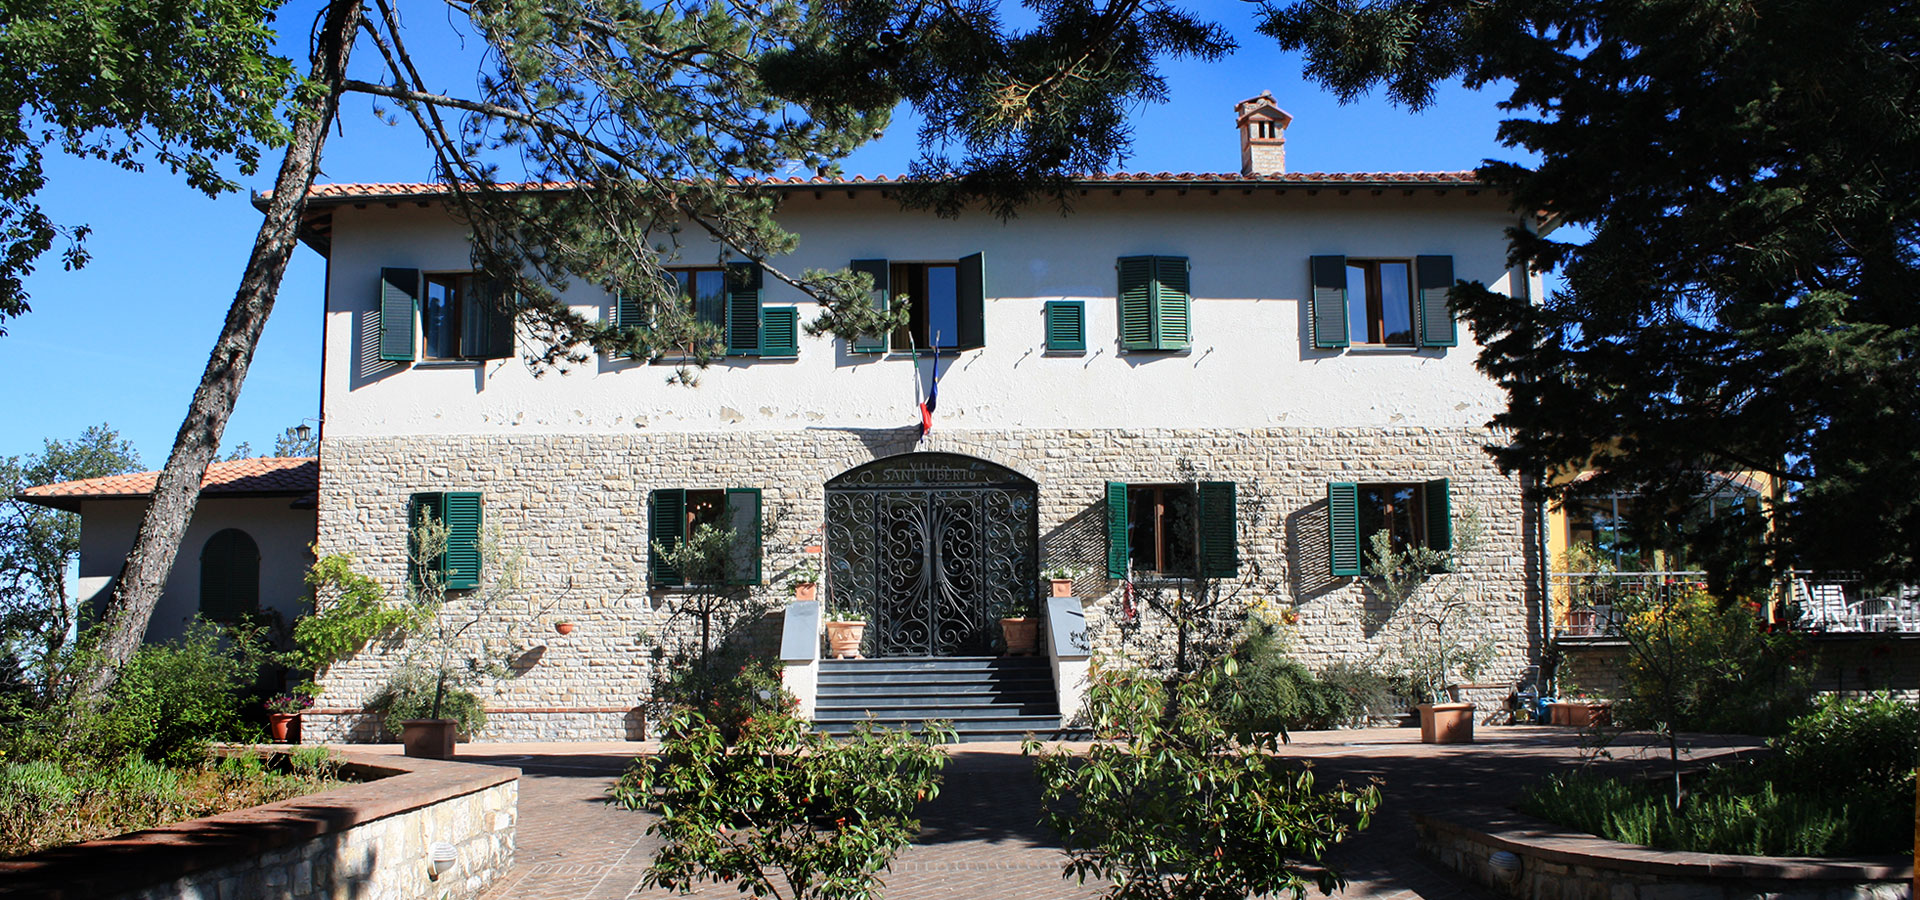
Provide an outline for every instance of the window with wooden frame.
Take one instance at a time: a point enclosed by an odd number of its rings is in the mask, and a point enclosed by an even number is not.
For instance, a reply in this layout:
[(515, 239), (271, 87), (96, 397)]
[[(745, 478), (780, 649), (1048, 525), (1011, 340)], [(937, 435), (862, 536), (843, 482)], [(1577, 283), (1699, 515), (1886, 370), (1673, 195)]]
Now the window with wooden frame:
[(1454, 282), (1452, 256), (1425, 255), (1407, 259), (1352, 259), (1337, 254), (1310, 257), (1311, 296), (1309, 303), (1309, 333), (1316, 349), (1336, 349), (1354, 346), (1439, 348), (1457, 346), (1457, 326), (1447, 297)]
[(379, 356), (383, 361), (412, 362), (418, 359), (448, 361), (501, 359), (512, 356), (514, 349), (514, 318), (510, 296), (502, 285), (474, 272), (428, 273), (412, 268), (382, 268), (377, 312)]
[(1362, 576), (1371, 556), (1373, 536), (1385, 530), (1390, 536), (1394, 550), (1399, 553), (1416, 546), (1441, 551), (1452, 550), (1450, 479), (1443, 478), (1423, 482), (1333, 483), (1328, 485), (1329, 537), (1331, 572), (1337, 576)]
[(898, 262), (880, 259), (852, 260), (848, 267), (853, 271), (867, 273), (873, 282), (872, 303), (881, 310), (903, 296), (909, 303), (909, 322), (882, 341), (878, 336), (864, 336), (853, 343), (857, 353), (906, 352), (931, 349), (963, 350), (984, 348), (984, 255), (977, 252), (950, 262)]
[(687, 585), (684, 575), (665, 557), (703, 526), (733, 530), (735, 535), (725, 585), (759, 585), (762, 579), (761, 529), (762, 525), (762, 494), (759, 488), (695, 489), (674, 488), (653, 490), (649, 496), (649, 576), (654, 587)]
[(1236, 513), (1236, 488), (1233, 482), (1212, 482), (1161, 484), (1132, 484), (1109, 481), (1106, 488), (1108, 525), (1108, 575), (1112, 578), (1128, 578), (1129, 574), (1172, 578), (1238, 576)]
[[(665, 271), (678, 297), (697, 322), (720, 329), (727, 356), (795, 357), (798, 349), (798, 312), (789, 307), (763, 308), (764, 269), (754, 263), (739, 262), (720, 267), (672, 267)], [(616, 328), (647, 329), (649, 325), (645, 304), (638, 298), (616, 293), (611, 314)]]

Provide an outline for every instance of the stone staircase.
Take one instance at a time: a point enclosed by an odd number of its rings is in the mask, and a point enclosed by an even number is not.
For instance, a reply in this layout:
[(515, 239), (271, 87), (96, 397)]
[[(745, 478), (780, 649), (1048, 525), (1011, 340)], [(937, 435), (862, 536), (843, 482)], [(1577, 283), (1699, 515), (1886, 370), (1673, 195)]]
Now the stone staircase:
[(1060, 716), (1049, 661), (1041, 657), (913, 657), (853, 660), (821, 659), (814, 729), (833, 734), (848, 734), (858, 722), (869, 718), (882, 727), (918, 726), (932, 720), (950, 720), (960, 741), (1018, 741), (1030, 732), (1047, 739), (1060, 732)]

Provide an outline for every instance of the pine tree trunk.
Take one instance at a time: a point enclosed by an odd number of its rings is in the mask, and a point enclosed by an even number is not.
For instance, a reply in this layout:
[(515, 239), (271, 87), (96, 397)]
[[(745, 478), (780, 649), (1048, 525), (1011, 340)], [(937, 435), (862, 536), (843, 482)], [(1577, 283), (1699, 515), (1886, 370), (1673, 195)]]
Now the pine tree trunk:
[(331, 0), (311, 58), (311, 78), (326, 89), (300, 107), (273, 192), (238, 290), (165, 467), (158, 478), (153, 497), (106, 609), (92, 674), (83, 684), (84, 700), (98, 697), (141, 643), (197, 503), (200, 484), (216, 452), (296, 242), (307, 193), (317, 172), (326, 133), (337, 111), (346, 65), (363, 12), (359, 0)]

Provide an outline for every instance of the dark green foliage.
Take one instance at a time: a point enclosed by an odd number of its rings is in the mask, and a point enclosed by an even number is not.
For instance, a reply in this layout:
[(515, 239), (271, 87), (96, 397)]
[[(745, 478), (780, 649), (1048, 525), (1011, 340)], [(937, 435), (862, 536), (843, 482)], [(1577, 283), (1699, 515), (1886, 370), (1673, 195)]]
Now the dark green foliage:
[(694, 711), (682, 709), (666, 720), (660, 753), (638, 758), (611, 790), (615, 801), (628, 808), (653, 810), (660, 818), (648, 831), (664, 842), (645, 878), (645, 884), (687, 891), (700, 882), (720, 884), (737, 881), (742, 895), (849, 900), (881, 897), (880, 873), (920, 828), (912, 815), (918, 803), (936, 797), (946, 757), (938, 745), (952, 740), (952, 730), (938, 724), (922, 734), (877, 730), (863, 723), (851, 736), (837, 739), (815, 731), (782, 709), (744, 721), (737, 742), (727, 740), (718, 728)]
[[(1348, 98), (1382, 85), (1396, 101), (1421, 108), (1441, 81), (1511, 85), (1501, 140), (1539, 155), (1538, 165), (1487, 162), (1478, 176), (1512, 192), (1517, 210), (1544, 212), (1571, 237), (1561, 241), (1518, 228), (1511, 233), (1514, 259), (1538, 272), (1561, 266), (1568, 289), (1544, 299), (1506, 296), (1478, 283), (1458, 283), (1450, 295), (1485, 347), (1478, 364), (1509, 392), (1509, 406), (1494, 422), (1514, 432), (1495, 457), (1509, 470), (1591, 465), (1599, 475), (1562, 490), (1641, 493), (1644, 508), (1689, 512), (1718, 472), (1765, 471), (1798, 484), (1777, 509), (1778, 566), (1861, 570), (1885, 579), (1920, 577), (1920, 326), (1920, 71), (1920, 33), (1910, 6), (1862, 0), (1705, 4), (1684, 0), (1495, 0), (1491, 2), (1315, 2), (1268, 3), (1262, 31), (1308, 53), (1308, 74)], [(1703, 532), (1691, 536), (1717, 580), (1758, 574), (1759, 515), (1693, 518)]]
[(246, 175), (255, 171), (261, 145), (283, 142), (287, 127), (275, 116), (291, 75), (289, 63), (271, 54), (276, 35), (270, 26), (277, 3), (254, 0), (29, 0), (0, 7), (0, 336), (6, 319), (29, 309), (22, 280), (60, 235), (70, 241), (62, 260), (68, 269), (86, 264), (85, 227), (63, 228), (52, 221), (33, 200), (44, 183), (43, 155), (47, 148), (137, 171), (154, 161), (185, 177), (188, 185), (211, 196), (239, 188), (221, 166), (230, 159)]
[(486, 718), (482, 704), (478, 697), (453, 679), (444, 683), (433, 669), (417, 665), (406, 665), (396, 670), (368, 704), (368, 709), (380, 717), (388, 734), (399, 736), (404, 720), (415, 719), (444, 718), (457, 721), (457, 734), (469, 738), (485, 726)]
[(107, 761), (131, 754), (172, 766), (202, 761), (211, 741), (248, 739), (255, 734), (240, 718), (241, 709), (251, 700), (251, 687), (265, 657), (257, 633), (244, 629), (229, 630), (198, 621), (174, 642), (144, 646), (120, 672), (101, 714), (84, 725), (91, 755)]
[(1623, 617), (1621, 632), (1629, 647), (1623, 674), (1627, 693), (1616, 706), (1613, 714), (1622, 726), (1661, 730), (1776, 734), (1807, 708), (1807, 673), (1795, 661), (1804, 658), (1805, 637), (1793, 632), (1768, 633), (1760, 621), (1757, 609), (1743, 602), (1723, 602), (1695, 589), (1677, 589), (1624, 598), (1615, 607)]
[(1768, 768), (1770, 775), (1783, 786), (1803, 792), (1852, 794), (1859, 793), (1895, 801), (1904, 809), (1915, 793), (1915, 767), (1920, 764), (1920, 707), (1883, 693), (1860, 699), (1826, 698), (1811, 712), (1792, 721), (1786, 733), (1768, 742), (1779, 756)]
[(1108, 898), (1240, 900), (1250, 895), (1303, 895), (1311, 885), (1329, 894), (1344, 881), (1320, 862), (1330, 847), (1366, 826), (1381, 797), (1376, 787), (1319, 789), (1310, 767), (1269, 756), (1270, 741), (1235, 743), (1214, 713), (1216, 696), (1237, 668), (1230, 659), (1191, 676), (1165, 681), (1133, 671), (1095, 670), (1085, 706), (1097, 740), (1082, 756), (1066, 749), (1046, 750), (1035, 740), (1026, 744), (1041, 782), (1045, 824), (1060, 834), (1069, 858), (1065, 873), (1081, 880), (1106, 879)]
[(716, 728), (728, 744), (736, 743), (750, 718), (772, 712), (791, 713), (798, 703), (783, 687), (781, 661), (747, 653), (733, 643), (718, 648), (704, 664), (688, 662), (669, 665), (667, 678), (655, 686), (653, 702), (658, 711), (656, 718), (665, 719), (679, 708), (698, 713)]
[(1288, 658), (1276, 627), (1253, 622), (1231, 656), (1236, 661), (1236, 671), (1209, 700), (1224, 729), (1247, 742), (1259, 735), (1284, 734), (1295, 729), (1325, 729), (1338, 727), (1365, 713), (1357, 704), (1357, 697), (1343, 687), (1322, 681), (1302, 665)]

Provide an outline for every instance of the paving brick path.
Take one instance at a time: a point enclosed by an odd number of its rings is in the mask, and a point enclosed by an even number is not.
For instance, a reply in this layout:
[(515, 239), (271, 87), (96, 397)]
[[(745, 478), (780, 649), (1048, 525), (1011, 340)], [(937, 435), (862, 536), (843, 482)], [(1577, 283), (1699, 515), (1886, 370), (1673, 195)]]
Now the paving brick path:
[[(1349, 879), (1341, 898), (1490, 900), (1490, 895), (1414, 854), (1410, 812), (1469, 807), (1502, 807), (1512, 802), (1521, 786), (1539, 776), (1579, 764), (1581, 737), (1572, 729), (1482, 727), (1477, 744), (1453, 746), (1420, 745), (1416, 729), (1375, 729), (1298, 734), (1285, 753), (1312, 761), (1324, 781), (1383, 779), (1386, 798), (1371, 827), (1334, 851), (1328, 862)], [(675, 897), (671, 892), (638, 888), (657, 843), (645, 834), (649, 817), (608, 804), (605, 792), (634, 754), (652, 749), (648, 743), (462, 745), (461, 760), (522, 768), (516, 866), (487, 895), (485, 900), (614, 900)], [(924, 898), (1083, 898), (1097, 895), (1097, 888), (1062, 880), (1059, 844), (1038, 824), (1037, 783), (1015, 744), (986, 744), (955, 747), (942, 795), (922, 809), (923, 833), (886, 875), (886, 897), (913, 900)], [(1656, 751), (1643, 739), (1614, 744), (1608, 766), (1656, 766)], [(1687, 741), (1697, 754), (1754, 745), (1749, 739), (1706, 736)], [(705, 886), (692, 896), (713, 898), (742, 896), (731, 886)]]

